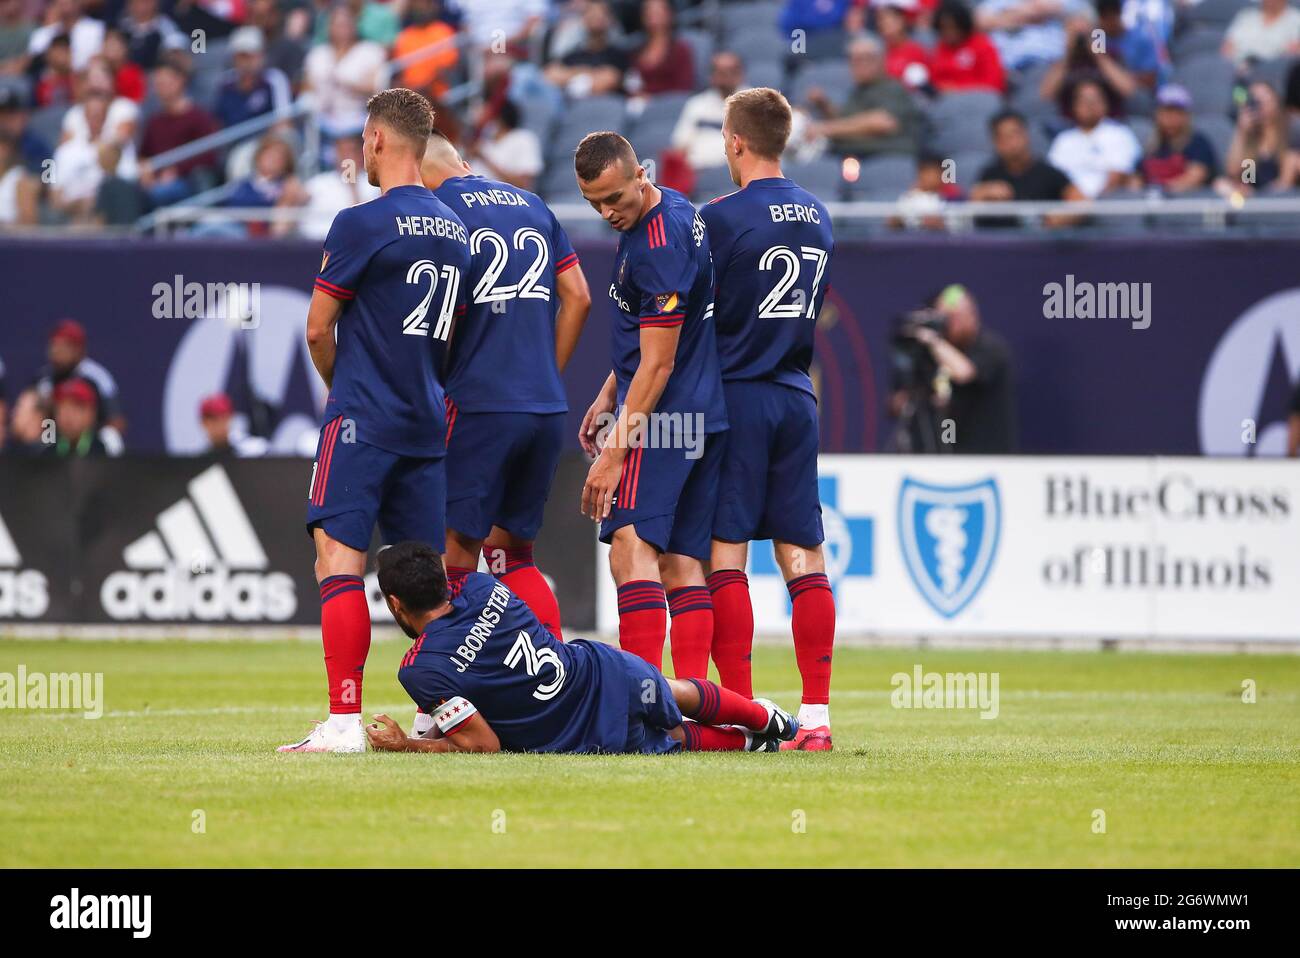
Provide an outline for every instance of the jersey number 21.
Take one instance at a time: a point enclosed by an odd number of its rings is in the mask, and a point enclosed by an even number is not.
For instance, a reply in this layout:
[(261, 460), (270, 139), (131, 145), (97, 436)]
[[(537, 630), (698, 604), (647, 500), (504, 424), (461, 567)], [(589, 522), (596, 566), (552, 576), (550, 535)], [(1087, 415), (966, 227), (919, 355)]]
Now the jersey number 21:
[(440, 266), (429, 260), (419, 260), (412, 264), (406, 273), (406, 283), (416, 285), (428, 281), (428, 289), (420, 303), (403, 319), (403, 334), (425, 337), (431, 333), (427, 315), (441, 279), (443, 283), (443, 292), (436, 324), (432, 331), (432, 337), (444, 341), (449, 337), (461, 278), (459, 269), (449, 265)]

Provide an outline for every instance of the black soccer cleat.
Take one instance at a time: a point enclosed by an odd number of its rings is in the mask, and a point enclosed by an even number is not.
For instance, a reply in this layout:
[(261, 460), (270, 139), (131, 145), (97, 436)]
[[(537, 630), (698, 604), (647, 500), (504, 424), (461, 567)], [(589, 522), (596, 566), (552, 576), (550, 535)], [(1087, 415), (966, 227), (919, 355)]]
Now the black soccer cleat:
[(769, 700), (760, 698), (753, 700), (765, 707), (768, 712), (768, 724), (764, 730), (755, 732), (755, 738), (759, 737), (771, 739), (775, 742), (792, 741), (796, 736), (800, 727), (797, 718), (779, 707)]

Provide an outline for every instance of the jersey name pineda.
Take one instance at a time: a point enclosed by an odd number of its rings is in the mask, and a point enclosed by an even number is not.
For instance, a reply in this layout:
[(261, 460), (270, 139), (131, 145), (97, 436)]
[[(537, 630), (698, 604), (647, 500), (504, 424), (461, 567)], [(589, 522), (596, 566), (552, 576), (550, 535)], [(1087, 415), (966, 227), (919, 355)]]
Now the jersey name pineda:
[(787, 203), (785, 204), (769, 204), (768, 209), (772, 223), (791, 222), (805, 222), (817, 224), (821, 223), (820, 213), (815, 207), (808, 205)]
[(460, 196), (466, 207), (471, 208), (477, 205), (481, 207), (491, 205), (529, 207), (526, 197), (518, 193), (497, 189), (479, 190), (461, 193)]
[(442, 217), (407, 215), (395, 217), (399, 235), (426, 236), (435, 236), (441, 238), (450, 238), (467, 245), (468, 241), (466, 232), (462, 224)]

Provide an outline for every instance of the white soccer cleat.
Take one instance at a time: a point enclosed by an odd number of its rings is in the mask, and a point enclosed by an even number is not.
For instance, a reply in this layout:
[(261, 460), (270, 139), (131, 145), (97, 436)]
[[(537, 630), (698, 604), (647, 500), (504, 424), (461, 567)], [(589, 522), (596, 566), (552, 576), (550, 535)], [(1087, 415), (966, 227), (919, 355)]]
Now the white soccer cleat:
[(363, 753), (366, 749), (364, 732), (359, 718), (356, 723), (350, 724), (343, 730), (337, 729), (328, 722), (318, 722), (310, 734), (300, 742), (280, 746), (276, 751), (282, 753)]

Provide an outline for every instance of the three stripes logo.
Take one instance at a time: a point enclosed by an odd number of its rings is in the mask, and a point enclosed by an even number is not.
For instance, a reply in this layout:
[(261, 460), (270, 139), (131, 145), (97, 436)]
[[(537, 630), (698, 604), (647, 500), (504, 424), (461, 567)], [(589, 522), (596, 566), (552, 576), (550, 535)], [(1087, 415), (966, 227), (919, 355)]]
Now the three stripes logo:
[(42, 617), (47, 612), (49, 604), (48, 582), (44, 574), (34, 569), (23, 569), (21, 555), (1, 515), (0, 517), (0, 619), (33, 619)]
[(296, 595), (292, 577), (282, 572), (268, 571), (269, 562), (250, 520), (222, 466), (213, 465), (187, 483), (187, 495), (158, 514), (155, 528), (129, 543), (122, 552), (126, 569), (110, 573), (100, 588), (101, 605), (111, 618), (121, 620), (141, 619), (257, 622), (289, 620), (296, 610)]

